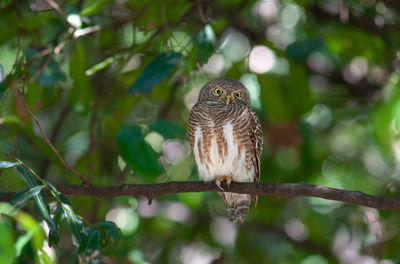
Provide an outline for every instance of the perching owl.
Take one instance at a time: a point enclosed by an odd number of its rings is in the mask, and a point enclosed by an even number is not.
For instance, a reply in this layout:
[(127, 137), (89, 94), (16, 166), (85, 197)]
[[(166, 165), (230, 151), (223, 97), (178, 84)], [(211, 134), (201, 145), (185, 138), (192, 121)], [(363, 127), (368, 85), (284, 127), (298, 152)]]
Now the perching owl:
[[(232, 181), (241, 182), (259, 182), (260, 174), (260, 158), (263, 142), (262, 129), (259, 121), (255, 113), (250, 106), (250, 96), (248, 90), (240, 82), (227, 78), (218, 78), (209, 82), (201, 89), (198, 100), (191, 111), (188, 126), (188, 132), (195, 158), (198, 174), (204, 181), (214, 181), (221, 189), (221, 182), (225, 180), (228, 186)], [(235, 223), (243, 223), (247, 217), (251, 200), (251, 195), (226, 192), (219, 192), (227, 207), (228, 215), (231, 221)], [(253, 196), (255, 203), (257, 202), (257, 196)]]

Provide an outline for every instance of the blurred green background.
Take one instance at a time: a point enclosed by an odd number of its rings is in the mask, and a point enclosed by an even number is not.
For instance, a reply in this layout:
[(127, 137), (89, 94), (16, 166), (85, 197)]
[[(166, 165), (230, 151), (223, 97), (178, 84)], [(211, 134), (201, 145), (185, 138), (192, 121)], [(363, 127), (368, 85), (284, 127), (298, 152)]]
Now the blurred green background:
[(188, 115), (202, 86), (214, 77), (225, 76), (241, 81), (250, 91), (252, 103), (263, 125), (265, 145), (261, 161), (261, 182), (303, 182), (385, 196), (399, 196), (400, 132), (400, 2), (393, 0), (260, 0), (256, 1), (202, 0), (139, 1), (133, 0), (42, 0), (22, 1), (0, 0), (0, 160), (7, 161), (9, 153), (24, 163), (0, 162), (0, 192), (28, 190), (10, 201), (18, 211), (6, 203), (0, 203), (0, 263), (210, 263), (291, 263), (314, 264), (337, 263), (400, 264), (399, 237), (400, 216), (398, 212), (383, 211), (314, 198), (286, 199), (263, 195), (243, 226), (236, 226), (229, 222), (224, 204), (216, 193), (195, 193), (166, 195), (155, 198), (150, 207), (146, 198), (128, 197), (101, 199), (90, 197), (65, 197), (54, 190), (54, 198), (43, 198), (43, 186), (80, 184), (79, 178), (66, 170), (42, 138), (17, 91), (24, 90), (27, 103), (39, 120), (49, 139), (71, 167), (86, 175), (93, 185), (109, 185), (198, 180), (186, 132)]

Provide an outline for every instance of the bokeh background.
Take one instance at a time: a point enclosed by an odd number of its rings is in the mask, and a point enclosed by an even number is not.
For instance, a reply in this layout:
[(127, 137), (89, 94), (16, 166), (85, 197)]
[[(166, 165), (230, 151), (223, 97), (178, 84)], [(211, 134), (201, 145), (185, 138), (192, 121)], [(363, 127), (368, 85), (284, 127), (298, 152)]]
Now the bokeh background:
[[(93, 185), (109, 185), (198, 180), (186, 132), (188, 116), (202, 86), (214, 77), (225, 76), (241, 81), (250, 91), (252, 104), (262, 123), (265, 145), (261, 161), (261, 182), (304, 182), (392, 197), (399, 196), (400, 132), (400, 82), (398, 68), (400, 64), (400, 2), (393, 0), (260, 0), (256, 1), (224, 0), (165, 0), (161, 1), (109, 0), (41, 0), (21, 1), (1, 0), (0, 6), (0, 158), (8, 160), (6, 153), (19, 158), (39, 176), (55, 185), (80, 184), (79, 178), (67, 171), (44, 141), (38, 128), (25, 108), (17, 91), (24, 89), (26, 101), (52, 142), (68, 164), (87, 176)], [(85, 232), (91, 234), (90, 226), (103, 221), (113, 221), (121, 231), (116, 242), (107, 246), (102, 239), (93, 244), (89, 240), (79, 241), (68, 220), (79, 221), (59, 212), (60, 203), (53, 199), (46, 199), (51, 215), (58, 225), (60, 240), (57, 246), (46, 247), (48, 238), (44, 237), (43, 255), (48, 255), (47, 263), (169, 263), (197, 264), (210, 263), (293, 263), (312, 264), (341, 263), (394, 264), (400, 262), (399, 212), (383, 211), (314, 198), (287, 199), (271, 196), (259, 197), (258, 208), (252, 208), (245, 224), (239, 227), (229, 222), (224, 205), (216, 193), (190, 193), (157, 196), (150, 207), (144, 197), (123, 197), (104, 199), (89, 197), (68, 197), (74, 212), (87, 220)], [(19, 217), (4, 217), (1, 222), (0, 260), (31, 264), (39, 246)], [(0, 188), (3, 193), (26, 189), (20, 169), (8, 168), (0, 171)], [(46, 235), (50, 231), (33, 202), (27, 202), (20, 210), (33, 218)]]

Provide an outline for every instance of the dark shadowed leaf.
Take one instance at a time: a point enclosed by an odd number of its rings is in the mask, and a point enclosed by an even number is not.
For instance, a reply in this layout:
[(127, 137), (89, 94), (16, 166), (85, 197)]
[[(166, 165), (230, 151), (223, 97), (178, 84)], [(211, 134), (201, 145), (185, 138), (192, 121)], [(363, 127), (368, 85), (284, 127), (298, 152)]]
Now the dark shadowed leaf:
[(26, 202), (36, 195), (38, 195), (41, 190), (46, 186), (42, 185), (38, 185), (31, 188), (21, 192), (19, 192), (12, 197), (10, 201), (10, 202), (14, 207), (19, 208), (23, 206)]
[(0, 99), (1, 99), (3, 95), (6, 90), (6, 88), (5, 81), (1, 81), (3, 82), (0, 82)]
[(142, 74), (138, 77), (136, 81), (130, 86), (129, 90), (132, 95), (139, 93), (150, 93), (154, 86), (162, 81), (169, 76), (171, 69), (178, 65), (181, 54), (176, 52), (172, 52), (168, 54), (167, 53), (163, 53), (158, 56), (145, 67)]
[(261, 91), (261, 99), (265, 113), (268, 119), (272, 122), (291, 119), (292, 117), (290, 110), (286, 105), (286, 100), (284, 95), (282, 91), (281, 85), (277, 76), (268, 75), (264, 74), (265, 75), (258, 75), (258, 80), (260, 84), (263, 88)]
[[(4, 69), (2, 64), (0, 64), (0, 83), (2, 83), (4, 81), (5, 77)], [(0, 98), (1, 96), (1, 91), (0, 93)]]
[(80, 245), (81, 242), (84, 237), (83, 230), (84, 227), (82, 222), (72, 209), (70, 202), (66, 196), (65, 196), (56, 189), (52, 184), (47, 181), (46, 182), (47, 186), (48, 185), (50, 189), (56, 196), (61, 202), (62, 212), (63, 210), (64, 215), (66, 218), (69, 226), (74, 236)]
[(74, 84), (70, 92), (70, 101), (75, 111), (79, 113), (87, 113), (89, 109), (92, 96), (91, 86), (88, 78), (86, 75), (86, 71), (88, 68), (88, 64), (86, 50), (82, 45), (78, 43), (75, 50), (71, 55), (69, 66), (69, 71), (70, 75), (74, 81)]
[(20, 256), (24, 248), (27, 244), (32, 238), (33, 234), (32, 232), (27, 232), (23, 235), (19, 236), (15, 243), (14, 247), (15, 249), (15, 255), (16, 257)]
[(212, 54), (214, 52), (215, 48), (216, 39), (214, 31), (211, 25), (207, 24), (202, 31), (201, 30), (197, 36), (196, 40), (198, 48), (197, 58), (201, 65), (207, 62), (209, 58)]
[(95, 14), (101, 11), (104, 5), (112, 1), (110, 0), (85, 0), (83, 6), (81, 13), (82, 16), (85, 16)]
[(288, 46), (286, 49), (286, 52), (289, 58), (302, 62), (306, 61), (309, 55), (313, 52), (322, 50), (325, 46), (324, 41), (320, 38), (313, 38), (311, 39), (296, 41)]
[(4, 8), (12, 2), (12, 0), (0, 0), (0, 8)]
[(94, 228), (103, 232), (105, 240), (104, 245), (105, 246), (111, 245), (116, 243), (117, 242), (118, 242), (122, 235), (121, 230), (116, 226), (114, 222), (106, 221), (102, 222), (100, 222), (95, 225), (94, 224)]
[(154, 178), (162, 173), (162, 168), (157, 159), (158, 155), (157, 154), (148, 143), (144, 141), (144, 138), (140, 127), (136, 126), (122, 126), (116, 138), (120, 154), (125, 160), (132, 168), (134, 172), (142, 176), (148, 180), (154, 180)]
[(103, 261), (99, 258), (93, 258), (89, 260), (88, 264), (107, 264), (107, 263)]
[[(51, 217), (49, 212), (49, 208), (44, 196), (41, 192), (38, 192), (33, 198), (35, 202), (35, 206), (34, 207), (37, 212), (41, 218), (45, 220), (49, 228), (49, 247), (57, 244), (59, 240), (58, 227), (55, 221)], [(38, 185), (33, 175), (24, 167), (18, 166), (17, 168), (20, 176), (25, 182), (28, 188), (32, 188)]]
[(186, 130), (174, 123), (170, 121), (164, 120), (158, 120), (149, 126), (150, 129), (160, 134), (165, 138), (167, 139), (176, 138), (182, 138), (186, 136)]
[(69, 204), (62, 204), (62, 207), (69, 226), (74, 236), (80, 245), (84, 235), (82, 233), (83, 228), (83, 224), (82, 222), (76, 215)]
[(91, 227), (87, 227), (86, 229), (85, 227), (85, 235), (84, 235), (80, 244), (79, 251), (80, 253), (84, 253), (87, 255), (89, 255), (96, 250), (101, 251), (102, 247), (102, 242), (104, 238), (104, 234), (101, 232)]

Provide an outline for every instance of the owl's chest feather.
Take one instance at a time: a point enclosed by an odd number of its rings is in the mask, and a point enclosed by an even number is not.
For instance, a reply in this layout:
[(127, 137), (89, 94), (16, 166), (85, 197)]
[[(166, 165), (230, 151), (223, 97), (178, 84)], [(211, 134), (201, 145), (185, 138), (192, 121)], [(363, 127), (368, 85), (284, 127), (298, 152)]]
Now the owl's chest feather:
[(254, 170), (249, 169), (248, 158), (246, 157), (248, 153), (241, 142), (240, 138), (235, 131), (234, 127), (230, 122), (224, 125), (216, 127), (196, 127), (195, 132), (193, 146), (194, 154), (199, 175), (203, 179), (207, 181), (211, 181), (221, 176), (230, 176), (235, 181), (252, 181), (254, 177)]

